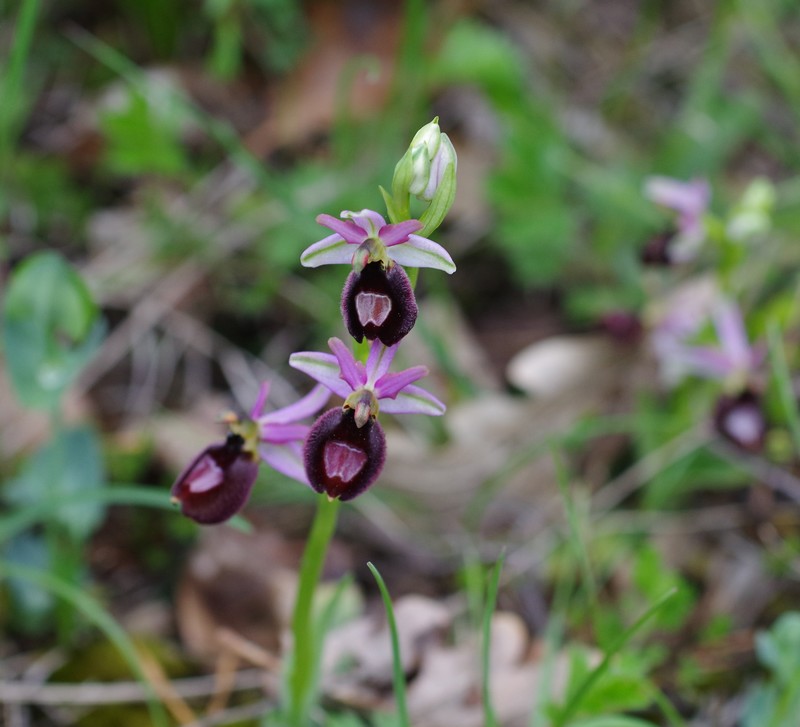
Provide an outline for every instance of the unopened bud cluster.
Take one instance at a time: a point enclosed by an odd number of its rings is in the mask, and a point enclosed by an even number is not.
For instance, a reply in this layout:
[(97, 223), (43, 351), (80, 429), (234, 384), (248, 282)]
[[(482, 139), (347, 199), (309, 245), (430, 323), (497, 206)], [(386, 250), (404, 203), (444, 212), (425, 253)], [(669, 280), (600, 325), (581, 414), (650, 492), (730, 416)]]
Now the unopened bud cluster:
[[(264, 384), (248, 419), (242, 421), (231, 415), (227, 419), (230, 432), (224, 442), (208, 446), (191, 462), (173, 485), (172, 494), (184, 514), (205, 525), (226, 520), (243, 507), (255, 482), (261, 462), (335, 499), (350, 500), (365, 491), (380, 475), (386, 456), (386, 439), (378, 418), (379, 413), (442, 415), (446, 409), (440, 400), (414, 383), (429, 373), (423, 365), (391, 373), (390, 367), (401, 342), (415, 324), (419, 312), (407, 268), (432, 268), (453, 274), (456, 266), (447, 251), (428, 236), (442, 223), (456, 195), (456, 151), (436, 119), (418, 131), (395, 170), (390, 194), (381, 188), (390, 221), (374, 210), (343, 211), (338, 218), (322, 213), (316, 221), (332, 233), (307, 248), (300, 257), (305, 268), (338, 263), (351, 268), (344, 281), (340, 307), (345, 328), (356, 342), (369, 341), (367, 361), (356, 361), (350, 347), (337, 337), (329, 339), (330, 352), (300, 352), (291, 354), (289, 364), (319, 382), (309, 394), (288, 407), (264, 413), (269, 387)], [(410, 199), (413, 195), (425, 207), (417, 219), (410, 218)], [(332, 394), (344, 399), (344, 404), (319, 414)], [(317, 415), (312, 425), (303, 422)]]

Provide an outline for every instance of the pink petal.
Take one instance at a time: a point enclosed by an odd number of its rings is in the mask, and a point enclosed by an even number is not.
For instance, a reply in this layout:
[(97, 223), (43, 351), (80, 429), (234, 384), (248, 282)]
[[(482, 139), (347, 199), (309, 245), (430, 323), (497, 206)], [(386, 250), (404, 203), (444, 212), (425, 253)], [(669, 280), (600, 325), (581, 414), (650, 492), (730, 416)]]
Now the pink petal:
[(676, 346), (667, 354), (668, 363), (681, 365), (687, 370), (698, 376), (714, 379), (724, 378), (735, 369), (727, 355), (719, 349), (705, 346)]
[(732, 367), (738, 370), (748, 370), (753, 357), (741, 313), (737, 305), (727, 299), (719, 305), (714, 312), (714, 323), (721, 346)]
[(259, 446), (259, 454), (266, 463), (275, 470), (301, 483), (308, 485), (308, 480), (304, 469), (301, 444), (295, 443), (279, 445), (264, 443)]
[(351, 220), (365, 232), (362, 242), (367, 237), (373, 237), (378, 235), (380, 230), (386, 225), (385, 219), (377, 212), (368, 209), (364, 209), (359, 212), (355, 212), (347, 210), (343, 211), (340, 217)]
[(310, 426), (302, 424), (281, 424), (265, 423), (260, 428), (260, 441), (276, 444), (283, 444), (294, 441), (302, 441), (307, 435)]
[(372, 385), (388, 372), (396, 352), (399, 344), (389, 347), (387, 347), (376, 338), (372, 343), (366, 365), (367, 378), (367, 382)]
[(318, 223), (332, 230), (340, 236), (349, 244), (361, 244), (368, 236), (363, 228), (355, 222), (350, 220), (342, 220), (326, 214), (319, 214), (316, 219)]
[(350, 350), (343, 341), (335, 337), (331, 337), (328, 342), (329, 347), (336, 357), (340, 370), (342, 379), (354, 390), (363, 386), (366, 382), (366, 375), (363, 367), (359, 367), (353, 355)]
[(393, 246), (407, 241), (410, 234), (419, 230), (423, 227), (422, 223), (417, 220), (408, 220), (395, 224), (386, 225), (380, 229), (379, 236), (382, 242), (387, 246)]
[(268, 413), (260, 417), (252, 417), (261, 423), (268, 424), (286, 424), (297, 421), (316, 414), (327, 402), (330, 397), (330, 392), (325, 386), (318, 384), (305, 396), (293, 404)]
[(375, 394), (380, 401), (385, 398), (394, 399), (404, 388), (428, 374), (428, 369), (424, 366), (417, 366), (395, 373), (390, 373), (386, 374), (377, 381), (374, 388)]
[(707, 180), (696, 179), (686, 182), (662, 176), (655, 176), (647, 179), (645, 183), (645, 196), (654, 202), (683, 214), (693, 217), (701, 216), (708, 206), (710, 195), (710, 189)]
[(251, 410), (250, 415), (250, 419), (256, 419), (261, 416), (270, 390), (270, 381), (266, 381), (261, 384), (256, 401)]

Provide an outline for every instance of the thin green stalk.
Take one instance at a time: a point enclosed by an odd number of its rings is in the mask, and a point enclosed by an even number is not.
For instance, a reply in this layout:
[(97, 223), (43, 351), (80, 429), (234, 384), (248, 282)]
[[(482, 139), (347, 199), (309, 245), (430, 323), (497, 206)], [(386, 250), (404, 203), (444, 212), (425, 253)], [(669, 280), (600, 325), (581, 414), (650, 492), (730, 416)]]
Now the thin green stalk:
[(174, 506), (170, 502), (168, 492), (139, 486), (115, 486), (106, 489), (80, 493), (72, 493), (64, 497), (57, 497), (31, 505), (0, 518), (0, 543), (4, 542), (30, 527), (47, 519), (65, 505), (99, 503), (156, 507), (163, 509), (174, 510)]
[(783, 412), (792, 437), (796, 455), (800, 455), (800, 416), (794, 394), (788, 365), (782, 339), (782, 333), (777, 323), (773, 320), (768, 327), (768, 340), (769, 354)]
[(0, 96), (3, 100), (0, 115), (0, 168), (5, 168), (4, 163), (10, 154), (16, 114), (20, 112), (20, 101), (24, 68), (29, 54), (40, 6), (40, 0), (23, 0), (13, 35), (13, 43), (4, 75), (0, 84)]
[(565, 627), (567, 609), (573, 592), (577, 585), (578, 575), (576, 569), (569, 568), (569, 571), (556, 581), (554, 597), (549, 614), (544, 636), (544, 652), (541, 662), (541, 677), (538, 681), (536, 691), (536, 698), (531, 714), (530, 727), (543, 727), (548, 721), (547, 708), (552, 698), (552, 688), (556, 665), (556, 657), (563, 638)]
[(128, 664), (136, 678), (140, 680), (149, 693), (148, 704), (152, 723), (160, 727), (165, 727), (169, 724), (164, 709), (150, 683), (146, 678), (141, 668), (135, 647), (130, 638), (120, 626), (100, 604), (83, 590), (49, 573), (0, 561), (0, 575), (28, 581), (55, 594), (83, 613), (114, 645)]
[(483, 619), (481, 660), (482, 664), (482, 702), (484, 714), (484, 727), (497, 727), (499, 723), (496, 716), (491, 698), (490, 687), (490, 669), (491, 631), (492, 617), (495, 611), (500, 577), (505, 557), (503, 552), (493, 568), (487, 587)]
[(376, 580), (381, 593), (386, 613), (391, 639), (393, 666), (393, 683), (398, 722), (401, 727), (411, 727), (407, 704), (405, 674), (402, 664), (397, 627), (390, 594), (382, 577), (377, 569), (372, 563), (368, 561), (367, 565)]
[(658, 687), (655, 687), (653, 691), (653, 700), (659, 708), (669, 724), (673, 727), (686, 727), (686, 722), (675, 707)]
[(286, 681), (286, 704), (288, 724), (292, 727), (306, 727), (310, 724), (309, 713), (315, 698), (317, 663), (321, 646), (313, 617), (313, 604), (314, 596), (322, 571), (329, 543), (335, 530), (340, 500), (331, 500), (325, 495), (320, 495), (317, 501), (317, 509), (300, 568), (299, 581), (292, 622), (293, 650)]
[(587, 548), (581, 533), (580, 523), (574, 501), (571, 495), (569, 487), (569, 478), (563, 463), (556, 449), (553, 449), (552, 454), (560, 493), (563, 501), (570, 534), (570, 542), (581, 570), (583, 581), (589, 597), (591, 611), (594, 616), (597, 600), (597, 588)]
[(588, 674), (575, 692), (573, 696), (564, 708), (553, 721), (553, 727), (562, 727), (568, 724), (580, 706), (586, 696), (609, 668), (612, 659), (644, 625), (651, 618), (678, 592), (678, 588), (673, 588), (668, 591), (639, 617), (617, 640), (606, 653), (598, 666)]

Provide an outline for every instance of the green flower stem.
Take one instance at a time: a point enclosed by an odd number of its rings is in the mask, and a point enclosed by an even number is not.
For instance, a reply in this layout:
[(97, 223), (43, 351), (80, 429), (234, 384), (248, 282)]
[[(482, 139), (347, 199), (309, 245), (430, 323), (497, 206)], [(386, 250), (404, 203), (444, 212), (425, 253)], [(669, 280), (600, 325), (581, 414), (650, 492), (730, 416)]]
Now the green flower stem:
[(318, 662), (321, 649), (321, 634), (314, 623), (313, 612), (314, 595), (321, 575), (329, 543), (335, 530), (340, 501), (328, 499), (327, 495), (320, 495), (314, 520), (301, 564), (298, 589), (295, 604), (292, 624), (293, 652), (288, 668), (286, 683), (287, 719), (290, 727), (307, 727), (310, 723), (308, 715), (314, 701)]

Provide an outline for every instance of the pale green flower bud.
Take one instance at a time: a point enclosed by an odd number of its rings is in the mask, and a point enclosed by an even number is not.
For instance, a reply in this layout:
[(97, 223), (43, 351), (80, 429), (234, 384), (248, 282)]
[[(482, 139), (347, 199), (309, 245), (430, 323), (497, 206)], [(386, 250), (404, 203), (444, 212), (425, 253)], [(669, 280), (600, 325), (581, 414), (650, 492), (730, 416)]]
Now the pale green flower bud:
[(412, 195), (429, 205), (419, 218), (423, 225), (420, 235), (428, 235), (439, 226), (448, 212), (455, 198), (457, 157), (455, 150), (447, 135), (441, 132), (437, 117), (417, 131), (404, 155), (395, 167), (391, 195), (381, 188), (390, 218), (394, 223), (411, 218), (409, 199)]
[(757, 178), (749, 184), (738, 204), (734, 207), (727, 224), (727, 233), (730, 238), (738, 242), (745, 242), (766, 234), (771, 229), (772, 223), (771, 216), (775, 201), (775, 188), (769, 180), (762, 178)]

